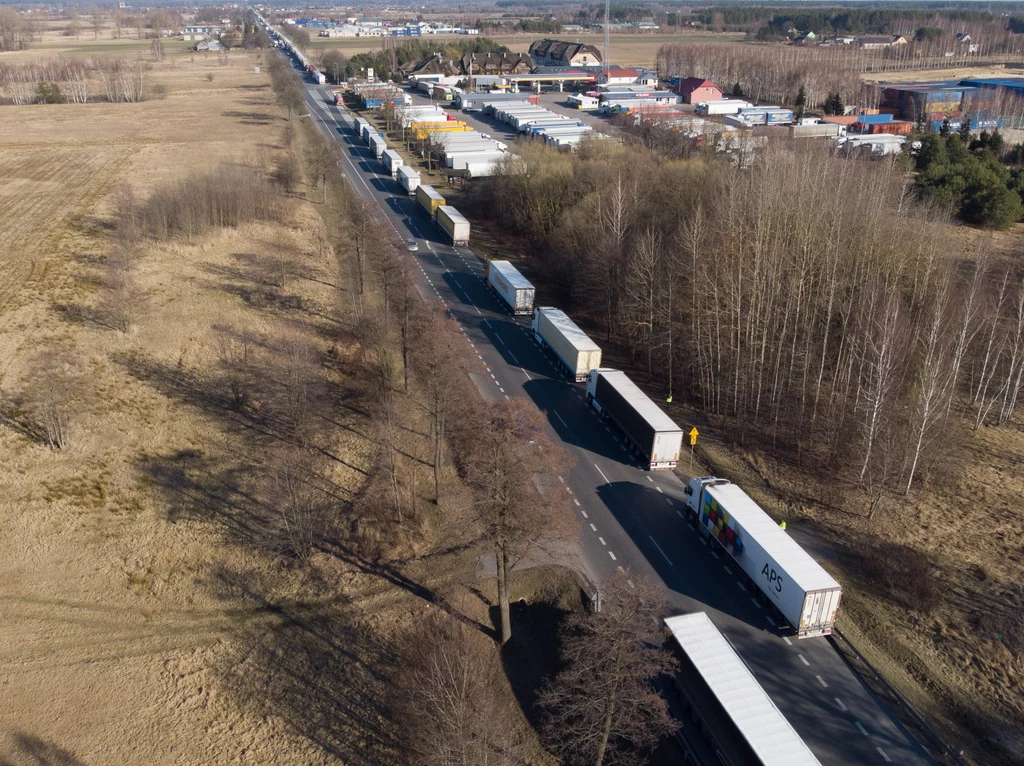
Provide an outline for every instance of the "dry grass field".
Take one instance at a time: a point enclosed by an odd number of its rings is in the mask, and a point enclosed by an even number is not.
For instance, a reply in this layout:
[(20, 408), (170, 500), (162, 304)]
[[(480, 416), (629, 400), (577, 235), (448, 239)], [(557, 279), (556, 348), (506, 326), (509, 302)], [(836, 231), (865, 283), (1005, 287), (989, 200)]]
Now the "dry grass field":
[[(322, 224), (314, 207), (296, 198), (285, 232), (258, 224), (215, 232), (191, 243), (169, 242), (148, 247), (138, 268), (149, 305), (131, 332), (121, 334), (92, 319), (115, 187), (128, 181), (143, 198), (157, 184), (229, 162), (270, 159), (282, 152), (282, 125), (265, 76), (252, 73), (257, 54), (243, 53), (224, 59), (174, 55), (152, 69), (151, 82), (168, 85), (168, 98), (135, 104), (0, 107), (0, 394), (4, 415), (0, 428), (0, 462), (5, 466), (0, 505), (2, 612), (0, 634), (0, 761), (6, 764), (318, 763), (333, 760), (342, 744), (323, 733), (326, 694), (289, 694), (323, 657), (331, 635), (345, 635), (334, 614), (338, 592), (315, 582), (298, 594), (292, 574), (242, 546), (226, 544), (223, 526), (190, 510), (205, 506), (189, 493), (215, 492), (245, 466), (245, 428), (212, 416), (185, 384), (216, 353), (211, 325), (229, 321), (257, 332), (288, 317), (269, 316), (241, 299), (250, 260), (282, 246), (308, 258), (314, 251), (309, 232)], [(35, 385), (29, 362), (42, 349), (68, 354), (81, 377), (84, 406), (74, 422), (70, 449), (54, 452), (26, 437), (9, 407), (13, 397)], [(310, 311), (329, 318), (333, 298), (324, 264), (310, 262), (305, 280), (295, 287)], [(301, 598), (305, 615), (325, 612), (325, 634), (303, 631), (280, 603)], [(340, 486), (355, 487), (367, 448), (364, 439), (340, 446), (354, 467), (336, 477)], [(383, 745), (362, 740), (348, 745), (371, 762)], [(344, 578), (353, 594), (363, 586), (358, 576), (329, 570), (324, 579)], [(347, 676), (353, 695), (366, 668), (356, 667)], [(270, 667), (289, 636), (289, 660)], [(335, 667), (328, 658), (319, 669), (327, 679)]]

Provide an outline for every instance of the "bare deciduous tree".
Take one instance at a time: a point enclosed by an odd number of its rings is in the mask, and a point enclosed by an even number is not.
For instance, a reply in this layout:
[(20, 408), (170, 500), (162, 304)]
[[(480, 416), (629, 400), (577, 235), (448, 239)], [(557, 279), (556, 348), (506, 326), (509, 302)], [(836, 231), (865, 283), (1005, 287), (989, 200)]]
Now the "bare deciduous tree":
[(441, 614), (427, 616), (418, 629), (403, 642), (403, 670), (395, 685), (395, 707), (405, 732), (408, 760), (426, 766), (518, 766), (525, 764), (523, 747), (526, 737), (515, 711), (511, 710), (494, 647), (485, 637), (474, 634), (465, 626)]
[(328, 521), (327, 515), (330, 504), (330, 496), (322, 486), (322, 469), (315, 451), (295, 445), (280, 445), (268, 458), (265, 469), (265, 502), (267, 510), (267, 540), (274, 551), (306, 561), (311, 557)]
[(468, 402), (457, 431), (458, 449), (468, 485), (474, 490), (477, 510), (487, 540), (495, 554), (502, 644), (512, 637), (509, 608), (510, 578), (514, 565), (540, 544), (574, 538), (577, 532), (567, 496), (552, 486), (554, 474), (564, 473), (569, 458), (546, 437), (542, 429), (542, 417), (533, 405), (520, 397), (496, 403), (489, 402), (482, 412), (470, 412)]
[(569, 616), (562, 634), (562, 658), (565, 668), (546, 684), (537, 701), (546, 713), (545, 739), (566, 764), (600, 766), (614, 755), (615, 763), (643, 763), (645, 752), (676, 729), (665, 701), (651, 685), (654, 678), (674, 670), (676, 662), (663, 646), (662, 620), (666, 607), (662, 590), (657, 583), (627, 570), (607, 574), (601, 584), (600, 611), (593, 614)]
[(15, 405), (30, 419), (26, 425), (52, 449), (65, 450), (70, 446), (74, 421), (85, 401), (84, 379), (81, 373), (81, 361), (64, 351), (43, 351), (34, 357), (29, 366), (29, 371), (24, 390)]

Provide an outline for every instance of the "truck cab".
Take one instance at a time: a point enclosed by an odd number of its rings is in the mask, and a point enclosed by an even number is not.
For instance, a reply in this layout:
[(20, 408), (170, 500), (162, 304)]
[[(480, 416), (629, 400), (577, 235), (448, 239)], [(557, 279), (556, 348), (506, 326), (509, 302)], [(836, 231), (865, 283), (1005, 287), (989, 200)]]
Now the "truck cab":
[(703, 491), (705, 487), (727, 484), (731, 483), (728, 480), (715, 477), (698, 477), (690, 479), (684, 490), (685, 504), (692, 517), (697, 518), (699, 515)]

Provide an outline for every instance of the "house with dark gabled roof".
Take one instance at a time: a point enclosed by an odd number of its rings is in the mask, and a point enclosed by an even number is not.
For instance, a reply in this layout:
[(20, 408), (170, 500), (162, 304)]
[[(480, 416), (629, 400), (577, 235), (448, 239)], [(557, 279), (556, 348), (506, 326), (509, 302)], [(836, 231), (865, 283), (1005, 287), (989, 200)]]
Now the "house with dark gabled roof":
[(594, 66), (602, 63), (602, 57), (600, 52), (595, 46), (576, 42), (567, 42), (551, 39), (545, 39), (533, 42), (529, 49), (530, 56), (536, 65), (557, 66)]

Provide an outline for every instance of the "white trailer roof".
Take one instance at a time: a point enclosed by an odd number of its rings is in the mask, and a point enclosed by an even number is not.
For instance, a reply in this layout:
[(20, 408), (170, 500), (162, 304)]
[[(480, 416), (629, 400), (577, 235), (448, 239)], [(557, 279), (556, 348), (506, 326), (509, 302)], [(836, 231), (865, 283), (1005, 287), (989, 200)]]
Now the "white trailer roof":
[(819, 761), (768, 696), (739, 656), (703, 611), (686, 615), (666, 618), (665, 623), (681, 647), (721, 704), (753, 751), (765, 766), (821, 766)]
[(584, 332), (573, 321), (564, 311), (553, 307), (538, 307), (537, 310), (543, 313), (547, 318), (570, 343), (579, 351), (601, 351), (600, 347)]
[(467, 219), (452, 206), (442, 205), (437, 207), (437, 214), (445, 216), (454, 223), (469, 223)]
[(397, 151), (390, 149), (384, 152), (385, 155), (392, 159), (396, 159), (400, 162), (402, 158)]
[(751, 498), (736, 484), (729, 483), (707, 487), (706, 492), (715, 498), (727, 513), (736, 519), (745, 532), (755, 538), (766, 553), (783, 567), (794, 585), (806, 592), (837, 589), (842, 586), (830, 575), (798, 544)]
[(490, 260), (490, 267), (501, 274), (509, 283), (514, 289), (533, 289), (534, 287), (508, 260)]
[(620, 394), (625, 399), (634, 407), (657, 432), (683, 431), (681, 427), (677, 424), (659, 407), (622, 371), (611, 369), (599, 369), (600, 374), (609, 381)]
[(419, 178), (420, 176), (419, 171), (412, 167), (403, 165), (398, 168), (398, 173), (406, 178), (410, 178), (414, 177)]

